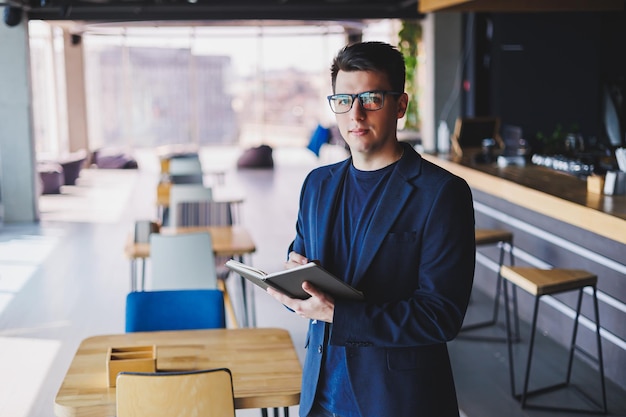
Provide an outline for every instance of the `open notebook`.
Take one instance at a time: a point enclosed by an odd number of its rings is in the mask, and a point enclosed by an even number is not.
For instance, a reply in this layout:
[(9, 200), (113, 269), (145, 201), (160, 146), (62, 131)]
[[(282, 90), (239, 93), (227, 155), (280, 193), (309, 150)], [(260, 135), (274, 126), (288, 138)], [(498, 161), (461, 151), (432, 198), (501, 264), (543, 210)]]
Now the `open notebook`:
[(327, 271), (315, 262), (311, 262), (297, 267), (268, 274), (256, 268), (231, 259), (224, 265), (239, 274), (251, 282), (265, 290), (268, 286), (286, 294), (292, 298), (305, 299), (311, 296), (302, 289), (302, 284), (305, 280), (311, 283), (321, 290), (331, 295), (336, 298), (360, 300), (363, 299), (363, 294), (359, 291), (342, 281)]

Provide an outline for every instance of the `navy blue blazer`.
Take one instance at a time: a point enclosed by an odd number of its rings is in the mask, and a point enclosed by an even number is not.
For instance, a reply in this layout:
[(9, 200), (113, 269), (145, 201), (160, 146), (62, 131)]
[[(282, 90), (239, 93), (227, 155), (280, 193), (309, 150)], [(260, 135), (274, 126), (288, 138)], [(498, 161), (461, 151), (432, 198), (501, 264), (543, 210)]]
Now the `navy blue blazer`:
[[(446, 343), (457, 335), (463, 321), (472, 287), (475, 263), (474, 215), (471, 191), (464, 180), (425, 160), (409, 144), (403, 143), (404, 153), (390, 179), (359, 249), (360, 254), (353, 285), (365, 293), (365, 301), (335, 300), (334, 320), (329, 335), (330, 344), (345, 347), (348, 374), (362, 417), (455, 417), (459, 415), (455, 389)], [(348, 160), (317, 168), (308, 175), (302, 187), (295, 239), (290, 249), (325, 264), (328, 239), (332, 236), (332, 209), (345, 173), (352, 161)], [(309, 321), (299, 414), (306, 417), (313, 403), (324, 349), (324, 336), (327, 323)]]

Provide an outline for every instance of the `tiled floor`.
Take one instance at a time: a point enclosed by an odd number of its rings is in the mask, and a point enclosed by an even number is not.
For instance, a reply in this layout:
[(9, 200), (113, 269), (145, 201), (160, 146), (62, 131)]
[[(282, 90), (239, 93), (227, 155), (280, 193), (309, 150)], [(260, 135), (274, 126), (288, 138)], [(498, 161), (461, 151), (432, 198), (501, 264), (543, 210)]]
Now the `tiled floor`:
[[(137, 171), (84, 171), (77, 187), (67, 187), (61, 196), (46, 196), (41, 199), (42, 219), (41, 224), (7, 225), (0, 227), (0, 417), (52, 417), (54, 397), (80, 340), (92, 335), (123, 332), (124, 299), (129, 287), (129, 263), (123, 254), (123, 245), (136, 220), (155, 218), (155, 189), (158, 178), (158, 163), (152, 152), (138, 154), (141, 169)], [(271, 170), (235, 170), (234, 164), (239, 151), (235, 149), (208, 149), (203, 154), (203, 163), (226, 169), (226, 184), (241, 191), (247, 199), (242, 207), (243, 224), (248, 227), (257, 245), (257, 252), (248, 259), (257, 267), (270, 271), (280, 269), (289, 243), (293, 236), (300, 186), (307, 172), (321, 162), (304, 149), (279, 149), (274, 152), (275, 168)], [(467, 417), (568, 416), (574, 414), (521, 410), (508, 391), (508, 368), (503, 343), (458, 339), (450, 344), (461, 409)], [(305, 323), (261, 292), (254, 289), (257, 326), (288, 328), (301, 359), (304, 354)], [(609, 384), (609, 415), (626, 415), (626, 394)], [(490, 302), (476, 293), (469, 314), (478, 314)], [(557, 360), (563, 351), (546, 344), (550, 350), (549, 362)], [(258, 410), (238, 411), (238, 417), (259, 416)], [(235, 299), (239, 288), (234, 280), (228, 284)], [(587, 370), (583, 374), (585, 384), (595, 373)], [(291, 416), (297, 416), (297, 407), (291, 407)]]

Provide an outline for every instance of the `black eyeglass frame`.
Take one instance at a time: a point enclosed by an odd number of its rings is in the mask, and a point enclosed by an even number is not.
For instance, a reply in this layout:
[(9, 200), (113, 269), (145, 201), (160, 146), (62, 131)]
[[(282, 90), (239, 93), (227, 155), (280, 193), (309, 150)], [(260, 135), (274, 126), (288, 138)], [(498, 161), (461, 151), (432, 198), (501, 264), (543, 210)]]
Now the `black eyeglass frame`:
[[(343, 114), (348, 113), (352, 109), (355, 102), (358, 99), (360, 105), (363, 110), (368, 111), (376, 111), (380, 110), (384, 107), (385, 97), (387, 95), (401, 96), (403, 93), (394, 91), (382, 90), (372, 90), (355, 94), (343, 93), (339, 94), (335, 94), (327, 96), (327, 99), (332, 112), (336, 114)], [(369, 109), (363, 106), (362, 100), (362, 96), (367, 94), (371, 94), (374, 93), (381, 93), (382, 95), (381, 106), (376, 109)], [(351, 102), (350, 107), (346, 111), (338, 112), (334, 110), (331, 100), (335, 97), (339, 96), (347, 96), (351, 97)]]

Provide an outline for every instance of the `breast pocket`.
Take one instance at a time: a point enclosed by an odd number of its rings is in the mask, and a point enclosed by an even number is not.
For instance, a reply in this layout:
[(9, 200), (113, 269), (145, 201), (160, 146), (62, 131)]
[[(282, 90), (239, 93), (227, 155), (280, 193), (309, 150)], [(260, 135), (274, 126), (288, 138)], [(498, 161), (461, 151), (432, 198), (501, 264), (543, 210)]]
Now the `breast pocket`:
[(391, 244), (396, 243), (409, 243), (417, 241), (417, 232), (413, 231), (402, 231), (398, 232), (390, 232), (386, 238), (386, 242)]
[(415, 231), (400, 231), (396, 232), (390, 232), (386, 237), (381, 248), (383, 253), (388, 254), (392, 254), (399, 259), (402, 257), (408, 257), (406, 259), (414, 259), (419, 252), (419, 245), (418, 233)]

